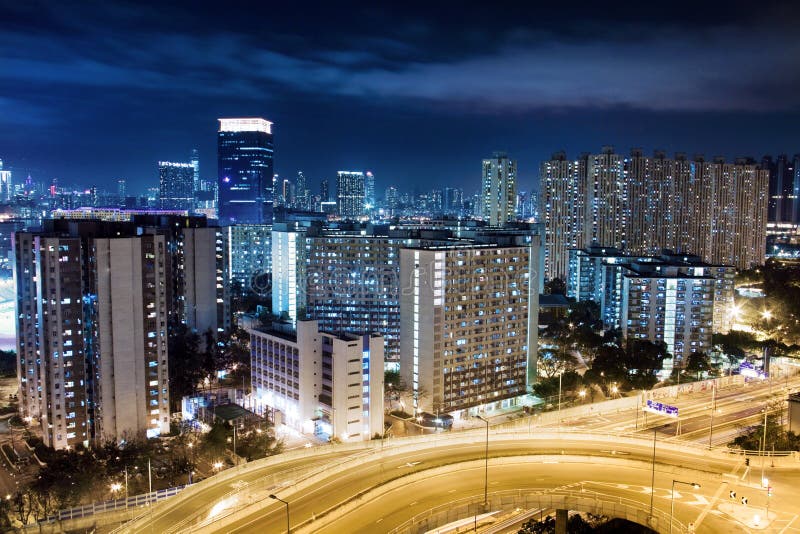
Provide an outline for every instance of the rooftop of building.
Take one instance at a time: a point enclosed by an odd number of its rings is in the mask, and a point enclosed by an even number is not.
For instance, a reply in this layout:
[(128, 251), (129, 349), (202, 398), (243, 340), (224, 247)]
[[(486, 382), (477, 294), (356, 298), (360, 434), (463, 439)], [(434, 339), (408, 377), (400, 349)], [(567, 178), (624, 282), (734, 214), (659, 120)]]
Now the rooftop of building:
[(539, 294), (539, 308), (565, 308), (569, 306), (569, 301), (565, 295), (559, 294)]
[(616, 260), (615, 262), (630, 265), (669, 266), (702, 267), (716, 268), (720, 267), (724, 267), (733, 269), (734, 267), (730, 265), (711, 264), (703, 261), (701, 257), (697, 255), (686, 253), (678, 253), (668, 249), (663, 249), (660, 255), (656, 256), (647, 256), (631, 254), (625, 251), (611, 246), (591, 245), (582, 249), (570, 249), (580, 251), (583, 255), (595, 258), (612, 258)]

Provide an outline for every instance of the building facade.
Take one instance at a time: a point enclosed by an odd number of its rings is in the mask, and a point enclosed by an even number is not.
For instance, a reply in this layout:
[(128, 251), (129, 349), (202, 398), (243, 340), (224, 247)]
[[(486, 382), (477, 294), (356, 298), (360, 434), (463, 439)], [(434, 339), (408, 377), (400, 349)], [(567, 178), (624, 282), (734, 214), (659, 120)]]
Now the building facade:
[(461, 418), (481, 410), (490, 410), (517, 404), (536, 380), (537, 325), (539, 287), (530, 271), (538, 265), (538, 242), (530, 247), (469, 244), (446, 246), (425, 246), (401, 249), (401, 339), (401, 375), (413, 394), (414, 412), (449, 413)]
[(194, 208), (194, 167), (192, 163), (181, 163), (162, 161), (158, 163), (159, 169), (159, 208), (167, 210), (184, 210), (189, 211)]
[(593, 300), (598, 303), (605, 329), (622, 328), (623, 336), (665, 342), (675, 357), (674, 363), (681, 366), (691, 352), (706, 352), (711, 350), (711, 333), (727, 333), (732, 327), (734, 316), (734, 286), (735, 266), (711, 265), (704, 262), (699, 257), (665, 251), (659, 256), (635, 256), (626, 254), (615, 248), (595, 247), (570, 250), (570, 273), (567, 280), (567, 295), (579, 301)]
[(272, 225), (241, 224), (227, 226), (223, 229), (226, 234), (226, 253), (228, 257), (227, 265), (229, 266), (226, 278), (229, 284), (235, 285), (245, 292), (251, 292), (264, 296), (268, 295), (271, 290), (272, 256), (271, 245)]
[(400, 248), (419, 240), (347, 234), (306, 237), (306, 260), (305, 309), (308, 317), (317, 320), (322, 331), (337, 333), (347, 332), (353, 334), (380, 333), (385, 343), (385, 360), (396, 364), (399, 360), (400, 346), (399, 272), (400, 268)]
[(770, 155), (762, 158), (761, 167), (769, 171), (769, 199), (768, 222), (781, 223), (800, 224), (800, 155), (789, 156), (782, 154), (773, 159)]
[(305, 241), (306, 229), (294, 223), (274, 223), (271, 238), (272, 290), (272, 313), (287, 319), (295, 324), (301, 313), (305, 314), (306, 262), (306, 250)]
[(286, 424), (302, 432), (335, 438), (343, 441), (369, 439), (376, 434), (383, 435), (383, 339), (375, 335), (334, 335), (321, 332), (316, 321), (302, 320), (296, 323), (296, 330), (289, 324), (274, 323), (271, 328), (249, 330), (251, 338), (251, 368), (253, 389), (258, 399), (266, 405), (280, 411)]
[(692, 268), (682, 269), (676, 266), (633, 263), (623, 277), (622, 322), (622, 334), (624, 339), (644, 339), (655, 342), (664, 342), (673, 359), (665, 361), (664, 371), (668, 372), (675, 367), (683, 367), (691, 353), (705, 352), (710, 349), (713, 323), (714, 279), (702, 268)]
[(354, 220), (362, 217), (366, 215), (366, 180), (363, 172), (347, 171), (338, 171), (337, 176), (337, 206), (338, 214), (341, 218)]
[(15, 281), (17, 288), (18, 376), (20, 384), (20, 414), (37, 420), (41, 427), (45, 444), (57, 449), (129, 439), (141, 433), (151, 437), (169, 431), (169, 414), (167, 332), (168, 309), (166, 253), (165, 237), (158, 235), (137, 235), (132, 226), (94, 222), (74, 222), (40, 232), (19, 232), (14, 235), (15, 263)]
[(12, 200), (14, 196), (14, 190), (12, 182), (11, 170), (3, 170), (3, 160), (0, 158), (0, 201), (7, 202)]
[(261, 118), (232, 118), (219, 120), (220, 124), (218, 136), (218, 218), (222, 225), (241, 223), (248, 224), (268, 224), (272, 223), (273, 203), (273, 159), (274, 153), (272, 123)]
[(511, 160), (507, 154), (499, 152), (494, 154), (492, 158), (484, 159), (482, 165), (482, 218), (492, 226), (501, 226), (516, 219), (517, 181), (517, 165), (516, 160)]
[(707, 162), (701, 155), (690, 159), (680, 153), (669, 159), (660, 151), (649, 157), (636, 148), (626, 157), (616, 154), (611, 147), (605, 147), (600, 154), (587, 154), (570, 163), (561, 152), (540, 167), (541, 212), (546, 228), (546, 273), (548, 278), (565, 277), (567, 273), (569, 248), (584, 248), (594, 245), (617, 248), (631, 254), (651, 255), (668, 248), (682, 254), (695, 254), (709, 263), (731, 265), (743, 269), (763, 264), (765, 256), (769, 172), (758, 167), (753, 161), (741, 158), (730, 164), (720, 157)]

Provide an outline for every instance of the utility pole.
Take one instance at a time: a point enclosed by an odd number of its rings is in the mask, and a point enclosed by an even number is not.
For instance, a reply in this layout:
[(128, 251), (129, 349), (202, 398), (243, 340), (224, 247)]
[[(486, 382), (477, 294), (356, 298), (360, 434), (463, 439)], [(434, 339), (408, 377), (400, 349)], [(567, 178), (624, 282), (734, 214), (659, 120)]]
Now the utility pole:
[(764, 478), (765, 451), (766, 445), (767, 421), (767, 416), (768, 412), (767, 405), (765, 405), (764, 414), (764, 426), (762, 442), (762, 467), (761, 473), (762, 485)]
[(712, 395), (711, 412), (711, 416), (709, 438), (709, 449), (713, 448), (712, 447), (713, 426), (714, 418), (714, 413), (716, 409), (716, 388), (715, 384), (712, 384)]

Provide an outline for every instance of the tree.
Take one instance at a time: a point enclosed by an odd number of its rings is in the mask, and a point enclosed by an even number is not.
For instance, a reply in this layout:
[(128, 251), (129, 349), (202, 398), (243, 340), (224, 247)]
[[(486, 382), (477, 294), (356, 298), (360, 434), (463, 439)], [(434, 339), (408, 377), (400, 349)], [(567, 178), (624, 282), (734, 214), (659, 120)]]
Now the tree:
[(602, 328), (601, 311), (599, 304), (591, 300), (584, 300), (571, 303), (569, 308), (568, 321), (577, 327), (585, 327), (592, 331)]
[(552, 295), (556, 294), (565, 295), (566, 293), (566, 284), (564, 280), (560, 278), (553, 278), (555, 279), (548, 280), (545, 284), (544, 290), (544, 294)]
[(583, 382), (581, 376), (574, 371), (568, 371), (561, 374), (561, 379), (557, 376), (541, 379), (533, 387), (534, 393), (539, 397), (545, 399), (552, 399), (558, 395), (559, 391), (559, 380), (561, 383), (561, 392), (563, 397), (565, 392), (570, 392), (576, 390)]
[(647, 340), (630, 339), (626, 344), (626, 365), (631, 386), (636, 389), (651, 389), (657, 382), (656, 373), (663, 369), (663, 360), (671, 357), (665, 342), (654, 342)]
[[(765, 450), (794, 451), (800, 450), (800, 436), (794, 432), (785, 430), (775, 414), (767, 416), (766, 437)], [(758, 425), (750, 427), (746, 433), (738, 436), (727, 445), (731, 448), (754, 451), (761, 450), (764, 439), (764, 426), (762, 418), (762, 423)]]
[(204, 376), (199, 348), (200, 338), (196, 333), (191, 332), (185, 324), (179, 324), (170, 329), (169, 344), (169, 357), (168, 361), (169, 371), (170, 397), (174, 410), (179, 410), (182, 397), (194, 394), (198, 384)]
[(217, 420), (212, 425), (210, 431), (203, 436), (201, 446), (202, 450), (213, 458), (217, 458), (224, 455), (227, 447), (227, 440), (229, 432), (231, 432), (231, 427), (226, 423)]
[(16, 493), (13, 497), (11, 507), (14, 513), (14, 517), (23, 525), (27, 525), (35, 506), (33, 491), (29, 487), (16, 492)]
[(628, 384), (628, 370), (626, 365), (628, 361), (628, 357), (625, 351), (621, 348), (615, 345), (603, 345), (598, 349), (591, 368), (587, 373), (592, 380), (596, 383), (603, 381), (610, 381), (617, 382), (621, 387)]
[(694, 373), (699, 381), (701, 373), (711, 371), (711, 363), (707, 354), (703, 352), (691, 352), (687, 358), (684, 368), (687, 372)]
[(567, 347), (560, 345), (553, 350), (547, 350), (540, 353), (540, 357), (538, 361), (538, 369), (540, 374), (544, 375), (545, 378), (552, 378), (569, 370), (573, 370), (577, 362), (576, 358), (572, 355)]
[(12, 520), (14, 514), (13, 503), (9, 498), (0, 498), (0, 531), (7, 532), (14, 532)]
[(393, 389), (398, 391), (400, 388), (400, 375), (399, 371), (387, 370), (384, 374), (384, 385), (387, 390)]

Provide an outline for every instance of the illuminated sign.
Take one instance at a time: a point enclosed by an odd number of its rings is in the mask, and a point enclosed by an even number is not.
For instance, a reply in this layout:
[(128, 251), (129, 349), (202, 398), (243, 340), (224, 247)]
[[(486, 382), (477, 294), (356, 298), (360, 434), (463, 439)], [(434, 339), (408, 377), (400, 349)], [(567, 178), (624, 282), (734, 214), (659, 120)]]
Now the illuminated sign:
[(678, 416), (678, 407), (668, 405), (648, 399), (646, 405), (645, 410), (655, 413), (675, 418), (679, 417)]

